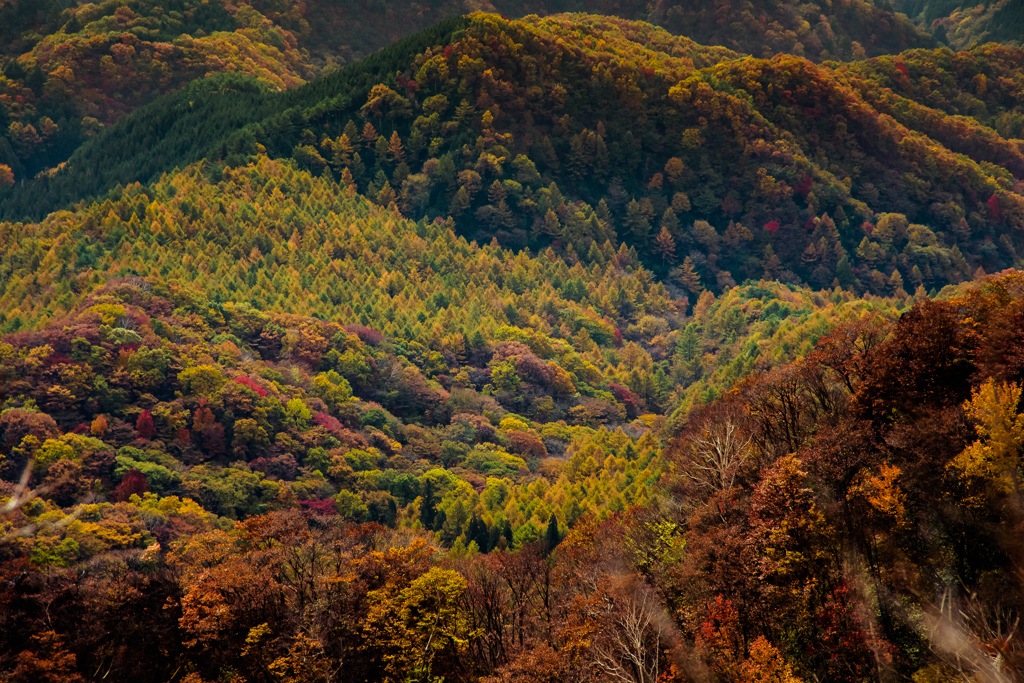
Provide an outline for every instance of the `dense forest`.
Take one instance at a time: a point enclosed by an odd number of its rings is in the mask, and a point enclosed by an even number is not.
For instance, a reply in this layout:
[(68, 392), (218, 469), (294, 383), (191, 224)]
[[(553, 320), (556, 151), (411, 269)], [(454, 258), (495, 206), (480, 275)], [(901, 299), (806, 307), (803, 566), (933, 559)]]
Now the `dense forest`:
[(12, 170), (14, 178), (32, 177), (62, 164), (79, 145), (138, 107), (203, 76), (223, 72), (242, 73), (271, 88), (282, 89), (297, 86), (316, 73), (307, 55), (299, 51), (296, 37), (246, 5), (237, 8), (198, 0), (108, 0), (98, 3), (73, 4), (65, 11), (59, 1), (20, 0), (0, 5), (0, 151), (0, 163)]
[(958, 0), (895, 0), (892, 4), (898, 11), (907, 15), (923, 29), (931, 33), (937, 40), (959, 49), (969, 48), (977, 44), (991, 41), (1012, 44), (1020, 47), (1024, 32), (1024, 4), (1019, 0), (988, 0), (978, 3), (969, 3)]
[(184, 285), (215, 302), (242, 301), (259, 310), (296, 314), (366, 326), (392, 338), (405, 338), (426, 353), (464, 358), (496, 335), (516, 334), (516, 326), (543, 335), (544, 349), (560, 338), (597, 366), (581, 375), (621, 365), (620, 348), (629, 348), (631, 357), (616, 382), (633, 386), (658, 412), (719, 395), (763, 360), (775, 364), (803, 355), (836, 321), (856, 319), (871, 312), (890, 316), (913, 302), (913, 297), (861, 299), (846, 291), (819, 292), (768, 282), (734, 288), (719, 297), (704, 289), (698, 295), (660, 282), (625, 245), (599, 244), (592, 262), (559, 257), (552, 249), (538, 255), (468, 242), (454, 233), (450, 222), (412, 222), (331, 181), (265, 158), (250, 167), (223, 170), (220, 182), (211, 182), (201, 166), (166, 178), (150, 187), (132, 186), (116, 197), (72, 213), (57, 212), (40, 224), (0, 224), (0, 238), (11, 247), (0, 262), (0, 330), (9, 332), (55, 325), (112, 278), (154, 278)]
[(273, 88), (282, 89), (359, 60), (385, 46), (445, 19), (477, 10), (494, 11), (510, 17), (587, 11), (649, 22), (702, 44), (720, 45), (761, 58), (787, 53), (816, 61), (860, 59), (946, 44), (962, 49), (988, 41), (1018, 43), (1024, 25), (1018, 0), (1000, 0), (975, 6), (956, 2), (913, 0), (871, 3), (860, 0), (795, 4), (758, 2), (736, 7), (726, 3), (624, 1), (522, 0), (412, 2), (344, 3), (333, 0), (253, 0), (243, 4), (216, 0), (105, 0), (96, 3), (62, 0), (7, 0), (0, 4), (0, 129), (6, 139), (0, 146), (0, 164), (11, 167), (16, 177), (30, 177), (63, 163), (80, 144), (132, 110), (201, 76), (225, 72), (246, 74)]
[[(480, 347), (441, 353), (373, 329), (211, 300), (192, 290), (135, 277), (114, 280), (87, 296), (73, 313), (35, 332), (7, 336), (0, 364), (4, 407), (0, 416), (9, 494), (2, 545), (6, 680), (82, 680), (100, 669), (113, 679), (183, 676), (182, 680), (497, 680), (901, 680), (1011, 680), (1021, 672), (1012, 623), (1018, 611), (1019, 439), (1021, 278), (1015, 274), (991, 280), (948, 301), (918, 301), (897, 320), (877, 307), (831, 329), (802, 360), (756, 373), (673, 424), (629, 387), (629, 356), (644, 358), (642, 343), (611, 344), (602, 355), (623, 357), (617, 368), (535, 329), (506, 326)], [(44, 496), (14, 483), (25, 465)], [(710, 309), (696, 312), (685, 330), (712, 325)]]
[(707, 3), (588, 0), (349, 2), (338, 0), (0, 0), (0, 683), (155, 680), (171, 683), (673, 683), (1006, 683), (1024, 680), (1024, 648), (1016, 634), (1024, 603), (1024, 401), (1024, 62), (1016, 0), (966, 6), (956, 0)]
[[(815, 0), (802, 3), (785, 3), (760, 0), (739, 3), (725, 2), (708, 3), (697, 0), (684, 0), (672, 2), (652, 2), (644, 0), (598, 0), (590, 2), (571, 2), (558, 11), (584, 11), (649, 22), (664, 28), (673, 34), (688, 37), (701, 44), (719, 45), (759, 57), (770, 57), (776, 54), (790, 54), (818, 61), (833, 59), (854, 59), (901, 52), (908, 49), (934, 47), (938, 42), (925, 30), (884, 2)], [(523, 4), (532, 12), (543, 14), (556, 3), (525, 0)], [(492, 3), (504, 14), (521, 4), (518, 0), (498, 1)]]
[[(224, 72), (245, 74), (272, 88), (281, 90), (358, 60), (387, 45), (445, 19), (477, 10), (495, 11), (511, 17), (577, 11), (595, 12), (651, 22), (703, 44), (724, 46), (760, 57), (789, 53), (817, 61), (871, 57), (919, 47), (934, 47), (938, 42), (904, 15), (860, 0), (791, 4), (758, 2), (734, 9), (729, 4), (622, 2), (579, 2), (567, 0), (524, 0), (412, 2), (345, 3), (334, 0), (254, 0), (245, 4), (218, 0), (106, 0), (94, 3), (62, 0), (8, 0), (0, 5), (0, 162), (11, 168), (15, 178), (29, 178), (60, 165), (84, 142), (131, 111), (202, 76)], [(982, 16), (973, 8), (907, 5), (899, 10), (919, 16), (924, 29), (934, 24), (959, 47), (968, 47), (977, 41), (1014, 39), (1020, 32), (1019, 18), (1005, 0), (986, 8)]]
[(991, 44), (968, 52), (918, 50), (861, 62), (821, 65), (788, 55), (762, 60), (681, 39), (647, 25), (600, 17), (567, 16), (511, 21), (489, 14), (439, 24), (360, 63), (292, 91), (278, 94), (234, 74), (203, 81), (147, 107), (89, 141), (60, 172), (8, 191), (4, 209), (11, 219), (49, 210), (128, 182), (155, 180), (162, 171), (206, 159), (237, 165), (261, 153), (292, 158), (312, 173), (329, 175), (384, 206), (393, 203), (411, 218), (454, 218), (458, 234), (515, 248), (570, 250), (588, 262), (595, 246), (626, 243), (650, 269), (692, 291), (701, 285), (719, 292), (740, 281), (765, 277), (820, 288), (837, 286), (880, 295), (923, 286), (929, 291), (1016, 263), (1024, 212), (1019, 182), (1024, 157), (1016, 141), (1023, 127), (1021, 51)]
[[(914, 299), (865, 301), (842, 291), (816, 293), (767, 282), (733, 289), (721, 299), (706, 291), (691, 305), (656, 281), (627, 248), (610, 249), (603, 266), (478, 246), (454, 235), (450, 223), (409, 221), (324, 178), (264, 158), (252, 167), (225, 170), (216, 184), (198, 167), (73, 214), (57, 213), (39, 225), (3, 225), (3, 243), (18, 246), (5, 257), (4, 325), (35, 330), (8, 335), (0, 351), (0, 435), (8, 504), (1, 552), (9, 569), (32, 567), (40, 579), (111, 561), (157, 563), (123, 576), (149, 600), (170, 598), (170, 547), (218, 534), (223, 559), (242, 526), (267, 515), (298, 533), (324, 538), (307, 525), (316, 518), (370, 553), (381, 543), (380, 571), (398, 571), (431, 592), (436, 580), (457, 607), (465, 581), (453, 570), (434, 565), (440, 556), (465, 561), (494, 552), (498, 562), (530, 562), (529, 572), (552, 571), (549, 553), (576, 524), (599, 524), (650, 504), (670, 466), (664, 447), (690, 407), (712, 401), (749, 372), (798, 357), (841, 321), (889, 320)], [(26, 582), (12, 586), (3, 647), (11, 652), (14, 681), (31, 680), (45, 669), (66, 676), (91, 660), (58, 628), (39, 646)], [(104, 630), (110, 649), (93, 652), (119, 679), (186, 666), (198, 676), (241, 666), (234, 655), (199, 666), (184, 649), (172, 656), (118, 652), (117, 637)], [(379, 681), (380, 654), (368, 654), (351, 675)], [(45, 495), (32, 500), (16, 483), (24, 470)], [(167, 647), (189, 640), (173, 619)], [(435, 665), (393, 661), (394, 671)], [(131, 629), (163, 629), (143, 619)], [(456, 608), (455, 625), (473, 633)]]

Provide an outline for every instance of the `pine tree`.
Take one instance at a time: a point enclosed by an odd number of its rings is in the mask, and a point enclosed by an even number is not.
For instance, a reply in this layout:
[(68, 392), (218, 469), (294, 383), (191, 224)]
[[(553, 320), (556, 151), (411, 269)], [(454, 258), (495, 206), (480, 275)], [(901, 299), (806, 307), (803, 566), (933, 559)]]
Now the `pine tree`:
[[(970, 268), (967, 262), (958, 246), (954, 245), (950, 250), (950, 259), (957, 273), (962, 276), (962, 278), (967, 279), (971, 277), (971, 273)], [(951, 281), (954, 278), (950, 277)]]
[(570, 151), (567, 165), (571, 176), (576, 180), (581, 180), (590, 174), (591, 158), (586, 149), (585, 140), (587, 132), (585, 129), (584, 131), (572, 137), (570, 141)]
[(505, 200), (501, 199), (495, 207), (495, 216), (497, 224), (508, 229), (514, 228), (518, 225), (518, 221)]
[(350, 119), (346, 124), (344, 128), (343, 133), (353, 144), (358, 137), (359, 139), (360, 133), (357, 124), (352, 120)]
[(371, 149), (376, 143), (378, 137), (378, 133), (372, 123), (368, 122), (363, 127), (361, 138), (364, 145), (367, 149)]
[(680, 335), (676, 345), (676, 355), (684, 362), (688, 362), (694, 360), (697, 356), (700, 338), (697, 324), (691, 321)]
[(699, 294), (703, 289), (699, 275), (695, 269), (691, 258), (687, 255), (675, 276), (676, 281), (685, 289), (695, 294)]
[(923, 284), (924, 276), (919, 266), (914, 265), (911, 271), (911, 280), (919, 287)]
[(651, 227), (649, 220), (644, 215), (638, 202), (635, 200), (631, 200), (627, 208), (627, 213), (625, 221), (627, 230), (636, 245), (642, 248), (646, 246), (649, 240)]
[(663, 225), (655, 241), (653, 251), (660, 256), (663, 263), (674, 262), (676, 257), (675, 250), (675, 240), (667, 228)]
[(558, 522), (556, 517), (553, 513), (550, 517), (545, 535), (546, 551), (549, 553), (553, 551), (561, 541), (561, 537), (558, 526)]
[(679, 222), (676, 214), (671, 207), (668, 207), (663, 214), (660, 225), (661, 229), (667, 229), (670, 235), (674, 237), (679, 231)]
[(869, 266), (873, 266), (883, 255), (882, 251), (878, 245), (866, 236), (863, 237), (856, 250), (857, 257), (863, 262)]
[(457, 191), (450, 204), (449, 211), (450, 215), (457, 218), (463, 214), (470, 206), (470, 199), (469, 194), (465, 186), (460, 186), (459, 190)]
[(352, 156), (355, 150), (351, 140), (347, 135), (343, 133), (334, 144), (332, 148), (333, 151), (332, 162), (333, 167), (337, 170), (351, 165), (352, 161)]
[(471, 125), (476, 122), (472, 120), (475, 116), (475, 109), (468, 100), (463, 99), (457, 107), (455, 114), (455, 118), (460, 124), (467, 125)]
[(893, 293), (897, 296), (906, 296), (906, 293), (904, 289), (904, 282), (903, 278), (897, 269), (894, 269), (889, 279), (889, 285)]
[(467, 527), (465, 535), (470, 542), (475, 542), (480, 551), (485, 553), (489, 551), (490, 547), (490, 534), (486, 523), (483, 521), (474, 513)]
[(763, 262), (765, 279), (773, 280), (777, 278), (782, 266), (781, 259), (775, 253), (771, 244), (765, 246)]
[(470, 335), (469, 344), (470, 348), (474, 351), (478, 351), (484, 349), (486, 346), (486, 341), (483, 335), (479, 329), (477, 329)]
[(857, 279), (847, 256), (844, 255), (838, 262), (836, 266), (836, 278), (842, 288), (850, 288), (856, 286)]
[(403, 163), (406, 157), (402, 142), (396, 130), (392, 134), (388, 144), (388, 158), (396, 165)]
[(432, 480), (425, 478), (421, 496), (419, 519), (424, 529), (433, 529), (435, 520), (435, 509), (437, 501), (435, 500)]
[(500, 181), (495, 180), (488, 189), (488, 198), (490, 203), (496, 205), (507, 198), (507, 193)]
[(561, 209), (565, 204), (565, 200), (556, 183), (552, 182), (548, 187), (549, 204), (551, 208), (555, 209), (557, 211)]
[(360, 182), (365, 178), (366, 168), (359, 153), (353, 153), (352, 162), (349, 167), (349, 168), (356, 183)]
[(389, 145), (388, 140), (382, 135), (377, 138), (377, 139), (373, 147), (377, 167), (380, 167), (388, 159), (389, 151)]
[(386, 207), (397, 201), (397, 196), (389, 181), (385, 181), (385, 182), (381, 189), (377, 194), (376, 199), (379, 204)]
[(841, 228), (845, 228), (849, 226), (849, 221), (847, 216), (842, 206), (838, 206), (834, 212), (834, 220), (837, 226)]
[(611, 211), (605, 199), (601, 199), (598, 205), (596, 213), (599, 219), (606, 227), (606, 229), (615, 229), (615, 222)]

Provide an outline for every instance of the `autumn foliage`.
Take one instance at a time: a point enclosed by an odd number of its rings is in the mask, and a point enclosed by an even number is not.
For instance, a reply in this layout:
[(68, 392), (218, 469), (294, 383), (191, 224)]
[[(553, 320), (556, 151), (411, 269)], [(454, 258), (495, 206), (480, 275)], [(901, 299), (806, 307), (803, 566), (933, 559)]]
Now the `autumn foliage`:
[[(942, 49), (912, 21), (982, 36), (1015, 0), (974, 8), (899, 0), (915, 20), (857, 0), (826, 4), (589, 2), (620, 17), (552, 13), (559, 0), (494, 0), (492, 8), (527, 18), (473, 12), (459, 2), (332, 3), (323, 0), (35, 2), (0, 0), (0, 213), (0, 355), (0, 683), (40, 681), (627, 683), (974, 682), (1024, 679), (1024, 653), (1015, 630), (1023, 609), (1024, 274), (1016, 270), (1024, 220), (1020, 49), (1000, 44)], [(354, 64), (359, 55), (428, 23), (433, 26)]]

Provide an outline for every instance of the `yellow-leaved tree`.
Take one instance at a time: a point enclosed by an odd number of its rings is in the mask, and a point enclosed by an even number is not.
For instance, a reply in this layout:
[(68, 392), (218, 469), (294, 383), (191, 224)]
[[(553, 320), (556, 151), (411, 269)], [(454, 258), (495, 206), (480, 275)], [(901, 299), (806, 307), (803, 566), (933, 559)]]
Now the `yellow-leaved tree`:
[(958, 470), (963, 478), (986, 481), (999, 492), (1008, 494), (1019, 490), (1022, 442), (1024, 442), (1024, 414), (1019, 414), (1017, 409), (1021, 394), (1021, 387), (1014, 383), (997, 383), (990, 379), (972, 393), (972, 398), (963, 405), (966, 413), (976, 421), (979, 438), (954, 459), (950, 466)]
[(368, 601), (371, 606), (364, 631), (369, 649), (375, 650), (385, 665), (386, 681), (421, 682), (425, 683), (437, 680), (432, 673), (436, 667), (440, 670), (450, 670), (465, 653), (471, 640), (479, 635), (472, 628), (468, 617), (459, 606), (467, 585), (466, 580), (456, 571), (434, 567), (414, 580), (405, 588), (394, 594), (386, 588), (368, 593)]

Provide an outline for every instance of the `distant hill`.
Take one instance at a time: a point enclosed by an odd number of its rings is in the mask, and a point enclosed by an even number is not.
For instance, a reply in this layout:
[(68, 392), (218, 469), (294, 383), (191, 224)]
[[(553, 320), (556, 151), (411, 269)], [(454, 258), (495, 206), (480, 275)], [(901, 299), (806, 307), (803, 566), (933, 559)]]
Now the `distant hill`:
[(770, 57), (776, 54), (791, 54), (817, 61), (830, 59), (847, 60), (901, 52), (907, 49), (937, 45), (933, 38), (904, 15), (863, 0), (832, 2), (826, 0), (798, 3), (757, 0), (745, 2), (704, 2), (700, 0), (665, 1), (635, 0), (593, 0), (586, 2), (547, 0), (493, 0), (495, 8), (504, 13), (515, 15), (519, 6), (540, 14), (556, 11), (582, 11), (644, 21), (659, 25), (674, 34), (688, 37), (702, 44), (723, 46), (759, 57)]
[(964, 2), (960, 0), (894, 0), (893, 5), (938, 39), (956, 49), (966, 49), (976, 44), (994, 42), (1020, 46), (1024, 37), (1024, 3), (1020, 0), (986, 0), (982, 2)]
[(0, 163), (10, 167), (19, 180), (62, 163), (82, 142), (138, 107), (211, 73), (230, 72), (248, 74), (274, 90), (295, 87), (315, 75), (306, 53), (299, 50), (296, 36), (249, 7), (194, 0), (112, 0), (83, 4), (46, 0), (17, 0), (0, 5)]
[[(895, 53), (911, 48), (935, 46), (933, 38), (903, 15), (862, 0), (839, 2), (778, 3), (764, 0), (742, 3), (709, 3), (693, 0), (651, 2), (647, 0), (446, 0), (431, 2), (394, 1), (385, 3), (348, 3), (337, 0), (300, 0), (293, 2), (264, 1), (252, 3), (269, 17), (300, 34), (302, 42), (313, 53), (325, 55), (338, 50), (347, 56), (367, 53), (441, 19), (478, 10), (493, 11), (514, 19), (532, 14), (543, 16), (561, 13), (583, 12), (649, 22), (703, 44), (724, 46), (742, 52), (764, 57), (786, 52), (814, 60), (847, 59)], [(286, 7), (306, 20), (308, 27), (287, 20)], [(282, 8), (278, 14), (269, 9), (274, 6)]]
[[(0, 334), (51, 326), (112, 279), (144, 277), (195, 290), (214, 302), (241, 301), (268, 313), (291, 314), (369, 327), (390, 338), (455, 357), (473, 353), (474, 345), (508, 335), (523, 341), (513, 327), (536, 330), (572, 345), (580, 354), (613, 353), (588, 360), (603, 377), (575, 368), (596, 383), (616, 382), (633, 388), (639, 407), (658, 412), (714, 398), (747, 373), (793, 359), (810, 350), (817, 338), (839, 323), (872, 314), (890, 315), (907, 305), (906, 299), (860, 299), (847, 292), (820, 292), (774, 283), (751, 283), (717, 299), (708, 291), (692, 306), (673, 288), (665, 286), (639, 264), (635, 250), (605, 245), (598, 262), (574, 262), (549, 250), (537, 255), (506, 250), (495, 244), (477, 245), (453, 234), (451, 223), (413, 222), (287, 163), (261, 157), (249, 166), (226, 170), (216, 182), (205, 163), (165, 177), (148, 188), (135, 184), (72, 212), (56, 212), (40, 223), (0, 225)], [(618, 351), (632, 343), (640, 347), (642, 364), (619, 367)]]

